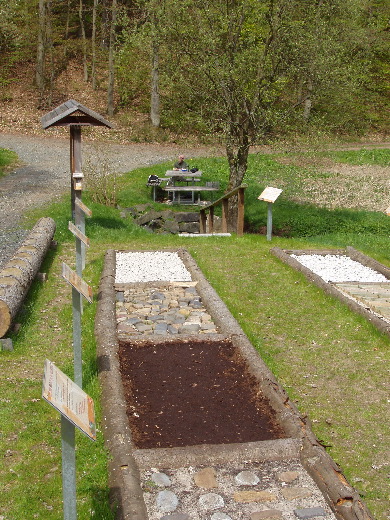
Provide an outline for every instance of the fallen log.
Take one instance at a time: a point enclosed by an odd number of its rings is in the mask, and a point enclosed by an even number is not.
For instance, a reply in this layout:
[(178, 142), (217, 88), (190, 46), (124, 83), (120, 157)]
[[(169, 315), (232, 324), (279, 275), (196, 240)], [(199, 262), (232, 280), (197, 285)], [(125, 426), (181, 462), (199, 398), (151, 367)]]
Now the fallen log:
[(32, 283), (51, 244), (55, 230), (55, 223), (53, 219), (46, 217), (39, 220), (35, 225), (20, 247), (13, 256), (0, 271), (0, 339), (4, 336), (9, 329)]

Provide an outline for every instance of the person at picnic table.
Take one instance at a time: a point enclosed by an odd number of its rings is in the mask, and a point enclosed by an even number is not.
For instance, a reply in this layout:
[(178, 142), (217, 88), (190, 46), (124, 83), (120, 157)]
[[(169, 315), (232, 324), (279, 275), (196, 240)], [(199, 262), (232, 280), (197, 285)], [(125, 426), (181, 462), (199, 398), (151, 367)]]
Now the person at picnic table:
[(179, 155), (178, 157), (178, 161), (174, 163), (173, 170), (188, 170), (188, 165), (185, 161), (185, 159), (184, 155)]

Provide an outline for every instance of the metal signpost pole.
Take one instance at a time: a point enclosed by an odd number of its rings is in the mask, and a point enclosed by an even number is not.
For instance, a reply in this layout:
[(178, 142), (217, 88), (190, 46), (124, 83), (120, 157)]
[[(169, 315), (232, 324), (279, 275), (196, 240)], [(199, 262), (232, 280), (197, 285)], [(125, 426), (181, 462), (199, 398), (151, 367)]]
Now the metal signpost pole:
[(75, 426), (65, 417), (61, 414), (61, 431), (62, 453), (62, 474), (63, 496), (63, 514), (64, 520), (77, 520), (76, 492), (76, 471), (75, 448)]
[(270, 187), (266, 187), (257, 199), (264, 201), (268, 203), (267, 212), (267, 240), (271, 242), (272, 236), (272, 216), (273, 204), (282, 192), (283, 190), (276, 188)]
[(270, 241), (271, 241), (272, 237), (272, 208), (273, 204), (272, 202), (268, 202), (267, 215), (267, 240)]

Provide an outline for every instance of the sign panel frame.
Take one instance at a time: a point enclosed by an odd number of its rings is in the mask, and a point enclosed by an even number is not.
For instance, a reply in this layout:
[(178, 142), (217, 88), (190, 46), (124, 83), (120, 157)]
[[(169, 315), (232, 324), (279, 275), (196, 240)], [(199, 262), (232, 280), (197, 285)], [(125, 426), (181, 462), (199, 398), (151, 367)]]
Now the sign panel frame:
[(52, 362), (46, 358), (44, 366), (44, 374), (42, 388), (42, 397), (64, 417), (92, 440), (96, 441), (96, 425), (94, 407), (94, 403), (91, 397), (90, 397)]
[(270, 187), (266, 187), (263, 191), (258, 198), (258, 200), (262, 200), (266, 202), (273, 203), (274, 203), (282, 192), (283, 190), (278, 188)]

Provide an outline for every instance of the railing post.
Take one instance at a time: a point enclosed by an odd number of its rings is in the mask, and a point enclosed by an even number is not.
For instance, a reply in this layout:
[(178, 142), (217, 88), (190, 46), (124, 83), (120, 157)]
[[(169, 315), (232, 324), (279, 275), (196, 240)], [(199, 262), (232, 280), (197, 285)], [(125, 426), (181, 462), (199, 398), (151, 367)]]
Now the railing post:
[(239, 188), (238, 193), (238, 206), (237, 227), (237, 233), (238, 237), (243, 235), (244, 225), (244, 188)]
[(206, 213), (204, 209), (201, 209), (200, 212), (200, 232), (201, 234), (205, 234), (206, 232)]
[(213, 206), (209, 208), (208, 225), (208, 231), (209, 233), (213, 233), (214, 225), (214, 208)]
[(228, 229), (227, 225), (228, 205), (228, 199), (223, 199), (222, 204), (222, 223), (221, 221), (222, 229), (222, 233), (227, 233), (227, 229)]

